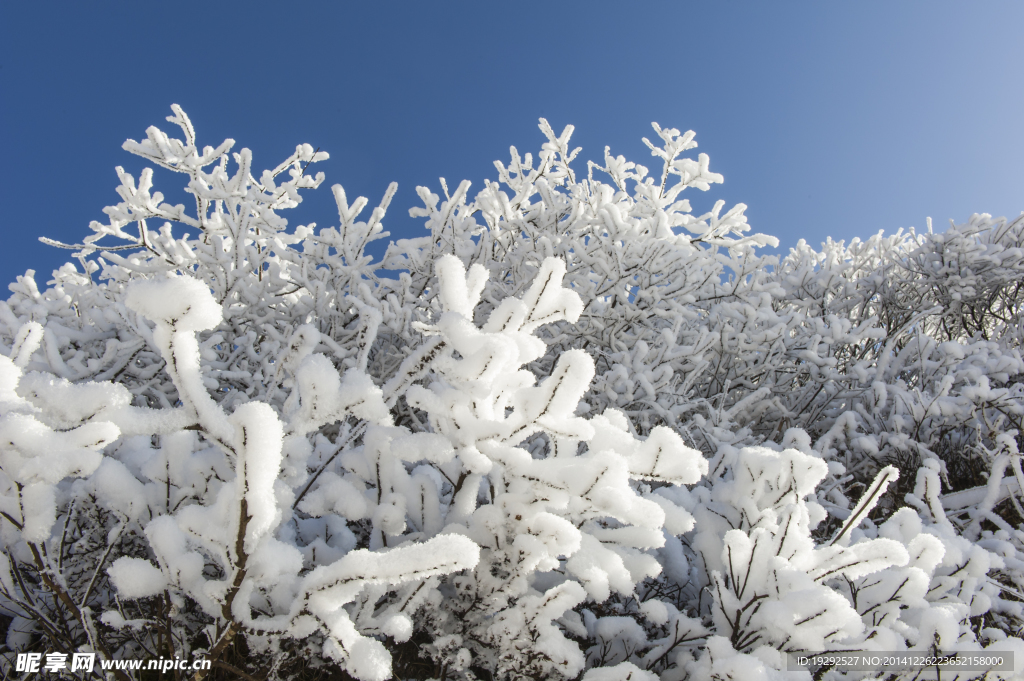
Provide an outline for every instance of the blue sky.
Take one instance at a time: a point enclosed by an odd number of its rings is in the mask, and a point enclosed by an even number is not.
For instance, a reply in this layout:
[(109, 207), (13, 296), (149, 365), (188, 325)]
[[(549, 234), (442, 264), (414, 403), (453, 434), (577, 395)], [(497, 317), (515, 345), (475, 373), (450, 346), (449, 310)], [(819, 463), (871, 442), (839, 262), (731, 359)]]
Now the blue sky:
[[(802, 237), (813, 243), (918, 226), (932, 215), (938, 227), (978, 212), (1015, 216), (1024, 210), (1024, 2), (644, 2), (404, 2), (373, 3), (15, 2), (0, 3), (0, 234), (0, 274), (7, 282), (30, 267), (46, 275), (67, 256), (36, 241), (39, 236), (78, 242), (116, 196), (114, 165), (137, 174), (143, 163), (119, 148), (126, 138), (141, 139), (148, 125), (163, 125), (171, 103), (181, 103), (196, 125), (201, 144), (216, 144), (228, 136), (254, 151), (256, 168), (272, 167), (303, 141), (332, 154), (320, 169), (351, 196), (366, 195), (374, 206), (392, 179), (400, 186), (385, 224), (395, 239), (420, 233), (420, 225), (407, 215), (419, 184), (437, 191), (439, 175), (450, 183), (495, 179), (493, 159), (507, 160), (509, 145), (535, 153), (542, 141), (536, 119), (545, 116), (557, 130), (573, 123), (581, 161), (601, 160), (604, 146), (648, 166), (653, 160), (639, 138), (652, 135), (649, 122), (696, 131), (698, 143), (726, 182), (690, 199), (698, 211), (718, 200), (746, 203), (754, 230), (779, 236), (784, 251)], [(323, 186), (289, 217), (291, 223), (337, 224), (330, 191)], [(157, 187), (177, 203), (180, 177), (157, 171)]]

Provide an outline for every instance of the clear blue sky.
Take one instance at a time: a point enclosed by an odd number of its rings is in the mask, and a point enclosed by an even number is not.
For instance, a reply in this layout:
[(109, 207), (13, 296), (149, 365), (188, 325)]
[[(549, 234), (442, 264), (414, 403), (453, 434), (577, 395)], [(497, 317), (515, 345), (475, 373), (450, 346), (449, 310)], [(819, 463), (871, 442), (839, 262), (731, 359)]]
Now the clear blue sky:
[[(142, 139), (146, 126), (164, 123), (171, 103), (180, 103), (194, 120), (202, 145), (232, 137), (254, 151), (256, 168), (273, 167), (302, 141), (331, 153), (326, 179), (376, 203), (392, 179), (401, 187), (385, 223), (395, 239), (417, 233), (420, 225), (407, 216), (418, 184), (437, 190), (439, 175), (450, 181), (494, 179), (493, 159), (507, 160), (509, 144), (535, 153), (542, 140), (535, 121), (544, 116), (558, 129), (574, 123), (580, 159), (601, 160), (604, 145), (641, 163), (653, 162), (639, 138), (652, 135), (649, 122), (696, 131), (698, 142), (726, 183), (690, 199), (699, 211), (718, 199), (746, 203), (753, 228), (779, 237), (785, 250), (802, 237), (814, 243), (918, 226), (932, 215), (938, 227), (978, 212), (1017, 216), (1024, 208), (1024, 2), (761, 2), (689, 3), (680, 1), (404, 2), (7, 2), (0, 4), (0, 234), (0, 278), (9, 281), (29, 267), (47, 275), (67, 255), (38, 243), (38, 235), (78, 242), (105, 205), (116, 202), (114, 165), (122, 165), (137, 175), (142, 163), (119, 148), (126, 138)], [(290, 222), (337, 223), (330, 192), (324, 186)], [(157, 187), (177, 203), (180, 176), (157, 172)]]

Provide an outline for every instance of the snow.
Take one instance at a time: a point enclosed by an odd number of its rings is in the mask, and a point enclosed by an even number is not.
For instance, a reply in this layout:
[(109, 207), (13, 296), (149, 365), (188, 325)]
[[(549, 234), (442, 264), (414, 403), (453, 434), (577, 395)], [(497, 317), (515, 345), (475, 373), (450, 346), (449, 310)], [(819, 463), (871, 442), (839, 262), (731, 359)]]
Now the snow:
[(123, 556), (117, 559), (107, 570), (111, 580), (120, 597), (127, 599), (134, 599), (145, 598), (161, 594), (167, 586), (167, 582), (162, 571), (148, 561), (142, 559)]
[(571, 125), (558, 134), (542, 120), (542, 150), (496, 164), (499, 182), (418, 190), (425, 235), (393, 243), (377, 262), (366, 247), (382, 237), (393, 184), (377, 207), (334, 186), (338, 226), (292, 225), (282, 215), (325, 179), (305, 171), (327, 155), (301, 144), (278, 166), (258, 172), (249, 149), (230, 154), (234, 141), (201, 148), (187, 114), (173, 107), (181, 140), (154, 128), (124, 148), (184, 179), (196, 207), (165, 204), (149, 167), (134, 177), (118, 168), (120, 200), (75, 248), (81, 257), (40, 287), (32, 270), (17, 279), (0, 311), (0, 609), (11, 618), (10, 651), (27, 651), (53, 622), (76, 650), (108, 649), (115, 658), (165, 648), (168, 628), (175, 656), (212, 650), (226, 632), (245, 640), (247, 672), (283, 680), (312, 665), (366, 680), (394, 677), (393, 656), (412, 641), (447, 681), (480, 677), (654, 681), (810, 678), (785, 669), (784, 652), (858, 649), (1023, 649), (1015, 623), (1024, 618), (1024, 532), (1001, 510), (1021, 504), (1020, 415), (1024, 414), (1019, 287), (1024, 274), (1024, 221), (978, 215), (941, 233), (904, 232), (812, 247), (802, 242), (782, 258), (758, 252), (772, 237), (750, 233), (743, 203), (694, 215), (687, 195), (723, 180), (694, 149), (695, 133), (655, 126), (652, 170), (605, 151), (602, 165), (572, 166)]
[(125, 298), (125, 305), (134, 311), (155, 322), (172, 325), (176, 331), (201, 331), (216, 327), (221, 321), (223, 317), (222, 311), (201, 281), (186, 277), (175, 277), (170, 279), (141, 281), (135, 283), (129, 288)]
[(239, 406), (229, 418), (238, 430), (237, 441), (236, 477), (238, 498), (247, 500), (246, 510), (249, 518), (245, 531), (245, 551), (253, 552), (260, 537), (268, 533), (280, 518), (275, 497), (274, 488), (280, 468), (283, 427), (273, 409), (262, 403), (248, 403)]
[(43, 483), (34, 483), (26, 486), (21, 491), (21, 505), (24, 518), (23, 524), (22, 535), (25, 541), (33, 543), (40, 543), (49, 537), (51, 529), (56, 519), (56, 496), (53, 486)]
[(643, 670), (630, 662), (622, 662), (616, 665), (607, 667), (592, 668), (583, 675), (583, 681), (657, 681), (658, 676), (652, 672)]
[(366, 638), (361, 638), (353, 644), (350, 656), (351, 662), (346, 666), (351, 674), (362, 681), (384, 681), (392, 677), (391, 668), (391, 656), (380, 642)]

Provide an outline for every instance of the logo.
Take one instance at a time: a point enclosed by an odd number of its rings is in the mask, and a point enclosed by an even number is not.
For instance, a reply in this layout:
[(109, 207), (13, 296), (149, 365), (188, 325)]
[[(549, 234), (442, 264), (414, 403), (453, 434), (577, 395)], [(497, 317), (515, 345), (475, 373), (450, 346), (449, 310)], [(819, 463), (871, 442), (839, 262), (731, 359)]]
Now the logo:
[(43, 671), (55, 673), (63, 670), (93, 672), (95, 660), (95, 653), (73, 653), (69, 662), (67, 653), (47, 653), (43, 662), (43, 653), (17, 653), (15, 672), (37, 673)]
[[(45, 672), (56, 673), (66, 670), (72, 672), (93, 672), (96, 661), (96, 653), (75, 653), (70, 655), (63, 653), (17, 653), (15, 671), (28, 674)], [(118, 660), (102, 659), (98, 662), (101, 671), (124, 670), (154, 670), (164, 674), (170, 671), (188, 671), (209, 670), (212, 664), (211, 660), (202, 658), (187, 659), (177, 658), (159, 658), (146, 661), (139, 659), (130, 660), (126, 659)]]

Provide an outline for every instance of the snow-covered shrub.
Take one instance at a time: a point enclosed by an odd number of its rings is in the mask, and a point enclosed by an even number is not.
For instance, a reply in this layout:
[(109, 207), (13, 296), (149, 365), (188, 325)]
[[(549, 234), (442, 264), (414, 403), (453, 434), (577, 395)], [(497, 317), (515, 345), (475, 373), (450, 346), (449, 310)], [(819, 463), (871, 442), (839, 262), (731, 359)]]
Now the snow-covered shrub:
[[(537, 158), (517, 153), (474, 198), (468, 181), (441, 197), (419, 187), (427, 235), (392, 243), (379, 263), (365, 252), (380, 237), (394, 184), (367, 220), (358, 220), (367, 202), (335, 186), (338, 227), (290, 226), (279, 214), (324, 181), (304, 171), (327, 156), (307, 145), (257, 178), (248, 149), (232, 155), (233, 140), (200, 150), (187, 115), (173, 107), (183, 140), (154, 129), (124, 147), (163, 169), (184, 174), (196, 208), (165, 204), (148, 169), (137, 180), (118, 168), (120, 201), (80, 244), (67, 245), (77, 256), (41, 290), (29, 270), (0, 305), (0, 539), (0, 607), (7, 621), (6, 666), (16, 651), (95, 652), (102, 658), (204, 656), (214, 661), (213, 677), (361, 678), (652, 680), (779, 677), (788, 651), (1014, 649), (1022, 659), (1024, 512), (1020, 507), (1024, 360), (1020, 355), (1024, 222), (977, 216), (940, 234), (911, 232), (813, 249), (802, 243), (781, 260), (757, 252), (773, 238), (749, 233), (742, 205), (695, 216), (682, 192), (721, 181), (704, 155), (687, 159), (695, 135), (655, 126), (657, 172), (610, 154), (578, 178), (568, 137), (540, 124), (547, 140)], [(818, 678), (860, 678), (820, 669)]]

